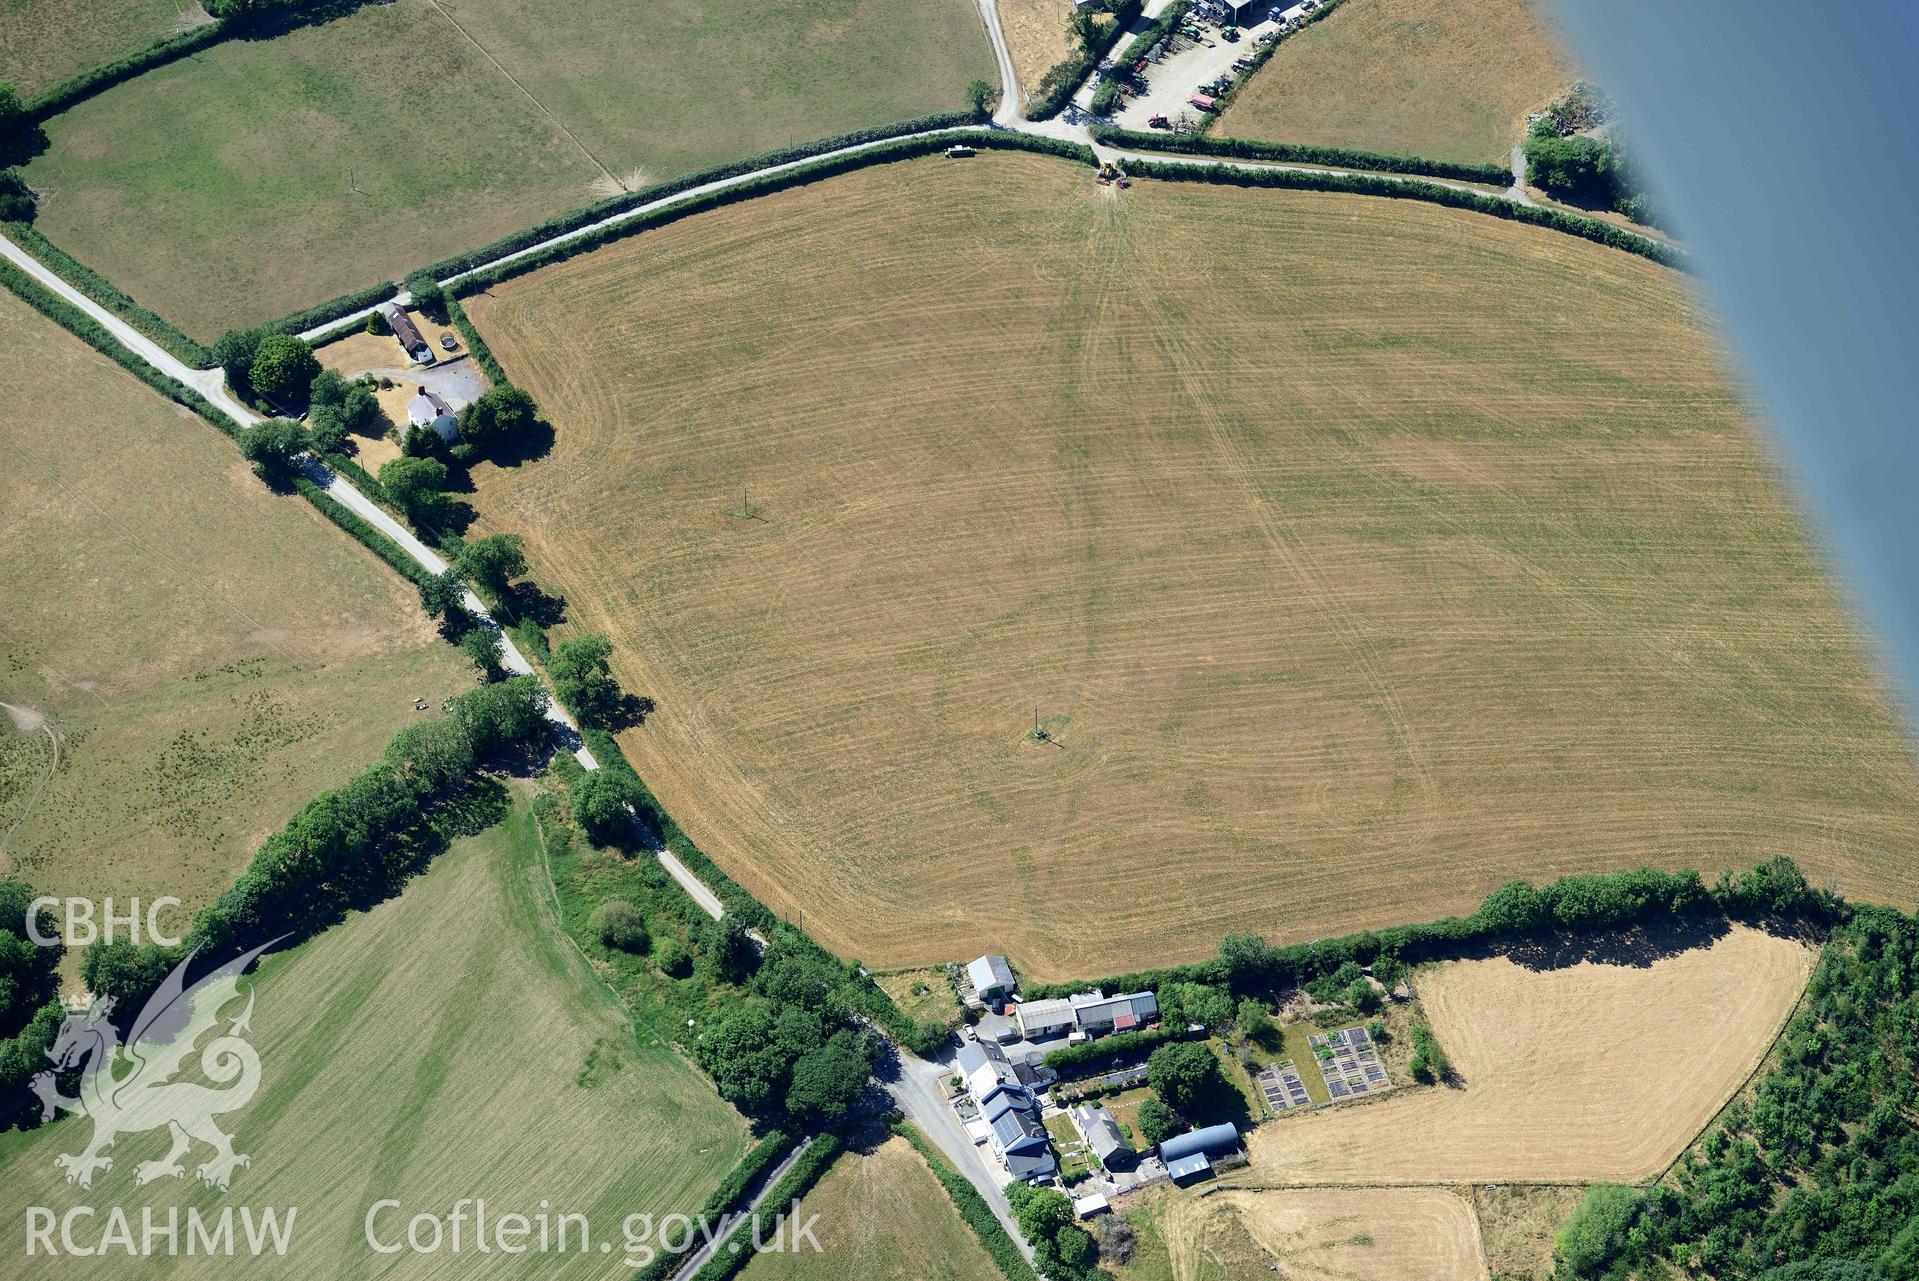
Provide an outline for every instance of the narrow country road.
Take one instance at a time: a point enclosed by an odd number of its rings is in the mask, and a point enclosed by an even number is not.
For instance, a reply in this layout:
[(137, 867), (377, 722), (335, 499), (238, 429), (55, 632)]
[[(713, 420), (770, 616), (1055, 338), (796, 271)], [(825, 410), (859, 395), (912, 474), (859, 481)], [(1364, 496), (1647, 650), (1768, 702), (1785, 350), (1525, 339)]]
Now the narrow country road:
[(1016, 1224), (1003, 1191), (1004, 1176), (993, 1169), (945, 1101), (944, 1081), (955, 1073), (949, 1058), (926, 1061), (901, 1048), (894, 1077), (881, 1082), (903, 1115), (915, 1124), (975, 1187), (1030, 1263), (1034, 1254)]
[[(764, 1174), (750, 1202), (722, 1225), (705, 1225), (715, 1233), (707, 1239), (670, 1274), (676, 1280), (695, 1276), (708, 1259), (732, 1238), (751, 1215), (758, 1211), (765, 1197), (814, 1143), (816, 1136), (808, 1136), (774, 1168)], [(780, 1213), (783, 1207), (773, 1207), (773, 1213)]]
[(994, 123), (1010, 127), (1017, 125), (1025, 105), (1017, 80), (1016, 72), (998, 15), (996, 0), (976, 0), (997, 62), (1001, 85), (1000, 99), (993, 117)]

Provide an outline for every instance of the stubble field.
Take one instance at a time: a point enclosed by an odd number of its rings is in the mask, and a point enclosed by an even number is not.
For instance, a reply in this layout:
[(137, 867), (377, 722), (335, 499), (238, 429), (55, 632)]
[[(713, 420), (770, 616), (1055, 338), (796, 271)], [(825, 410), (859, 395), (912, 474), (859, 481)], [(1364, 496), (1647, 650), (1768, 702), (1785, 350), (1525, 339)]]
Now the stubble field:
[(1231, 137), (1354, 148), (1460, 162), (1505, 162), (1523, 132), (1525, 114), (1544, 106), (1577, 78), (1542, 0), (1346, 0), (1334, 13), (1287, 39), (1234, 97), (1212, 132)]
[[(1644, 260), (1561, 235), (1405, 201), (1150, 183), (1104, 192), (1078, 167), (1034, 156), (897, 163), (700, 215), (501, 286), (469, 306), (509, 373), (537, 397), (559, 432), (550, 457), (476, 477), (484, 527), (525, 533), (539, 578), (569, 600), (574, 626), (611, 635), (620, 676), (659, 709), (623, 743), (679, 823), (752, 892), (844, 955), (889, 968), (1004, 950), (1040, 980), (1192, 960), (1242, 928), (1293, 941), (1465, 910), (1502, 881), (1654, 863), (1716, 869), (1784, 851), (1860, 898), (1911, 901), (1919, 783), (1869, 665), (1798, 526), (1681, 278)], [(730, 517), (746, 483), (754, 519)], [(1036, 706), (1052, 742), (1028, 741)]]
[(393, 0), (264, 40), (233, 40), (104, 92), (47, 123), (52, 148), (25, 171), (43, 196), (38, 229), (124, 290), (203, 342), (414, 270), (613, 193), (821, 136), (964, 106), (967, 84), (992, 68), (982, 25), (972, 0), (807, 0), (805, 4), (650, 5), (642, 19), (611, 4), (524, 5), (516, 0)]
[(189, 913), (223, 891), (260, 841), (313, 795), (373, 760), (394, 731), (415, 718), (414, 698), (440, 699), (472, 685), (472, 667), (433, 633), (411, 587), (297, 498), (275, 496), (250, 473), (233, 445), (4, 292), (0, 298), (0, 573), (5, 581), (0, 698), (10, 719), (0, 722), (0, 876), (21, 876), (43, 893), (93, 898), (177, 895)]
[(1231, 1179), (1258, 1186), (1639, 1182), (1658, 1176), (1761, 1062), (1804, 988), (1816, 954), (1798, 942), (1741, 926), (1712, 942), (1638, 964), (1580, 963), (1534, 971), (1503, 957), (1446, 963), (1420, 972), (1417, 986), (1434, 1034), (1456, 1068), (1459, 1085), (1408, 1091), (1362, 1105), (1316, 1111), (1262, 1126), (1250, 1138), (1251, 1167)]
[[(112, 1150), (114, 1165), (87, 1192), (64, 1184), (52, 1158), (83, 1146), (92, 1127), (83, 1119), (0, 1137), (0, 1207), (18, 1225), (27, 1206), (102, 1205), (99, 1219), (77, 1219), (79, 1240), (103, 1231), (107, 1205), (122, 1207), (138, 1233), (144, 1206), (163, 1224), (171, 1207), (216, 1218), (224, 1206), (295, 1208), (297, 1217), (287, 1260), (140, 1258), (109, 1250), (87, 1264), (91, 1276), (148, 1279), (157, 1275), (258, 1276), (270, 1264), (309, 1277), (414, 1279), (519, 1276), (602, 1278), (624, 1274), (621, 1224), (626, 1215), (690, 1213), (738, 1160), (747, 1143), (745, 1123), (670, 1046), (636, 1039), (624, 1014), (557, 930), (529, 810), (521, 803), (504, 823), (455, 844), (397, 898), (349, 919), (294, 951), (268, 958), (255, 983), (252, 1042), (263, 1064), (259, 1094), (220, 1122), (252, 1160), (223, 1195), (185, 1177), (136, 1186), (134, 1165), (166, 1151), (165, 1130), (123, 1134)], [(517, 1255), (475, 1250), (470, 1217), (461, 1251), (375, 1253), (365, 1235), (369, 1211), (381, 1200), (399, 1200), (374, 1219), (381, 1244), (404, 1244), (412, 1215), (446, 1216), (460, 1198), (484, 1199), (488, 1215), (586, 1214), (594, 1234), (588, 1250)], [(42, 1254), (9, 1272), (19, 1278), (71, 1276), (75, 1260)]]

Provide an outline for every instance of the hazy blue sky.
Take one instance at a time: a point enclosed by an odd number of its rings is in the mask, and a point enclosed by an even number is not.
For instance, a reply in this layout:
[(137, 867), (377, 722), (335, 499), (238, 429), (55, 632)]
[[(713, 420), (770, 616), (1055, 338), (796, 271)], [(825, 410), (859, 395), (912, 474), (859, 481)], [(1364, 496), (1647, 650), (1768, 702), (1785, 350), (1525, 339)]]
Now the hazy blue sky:
[(1919, 408), (1912, 391), (1919, 347), (1919, 0), (1792, 4), (1776, 0), (1551, 0), (1581, 67), (1619, 103), (1621, 121), (1660, 200), (1695, 255), (1705, 299), (1723, 319), (1778, 450), (1900, 680), (1910, 728), (1919, 684)]

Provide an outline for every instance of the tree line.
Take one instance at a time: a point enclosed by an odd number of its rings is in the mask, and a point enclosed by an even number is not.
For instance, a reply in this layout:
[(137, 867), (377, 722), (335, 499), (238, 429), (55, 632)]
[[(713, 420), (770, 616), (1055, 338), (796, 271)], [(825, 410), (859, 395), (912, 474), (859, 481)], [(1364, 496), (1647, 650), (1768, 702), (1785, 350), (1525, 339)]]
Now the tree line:
[(1826, 944), (1799, 1013), (1791, 1020), (1750, 1102), (1736, 1101), (1663, 1182), (1647, 1190), (1607, 1185), (1590, 1190), (1557, 1237), (1559, 1276), (1567, 1281), (1665, 1275), (1707, 1275), (1726, 1281), (1902, 1281), (1919, 1276), (1919, 919), (1874, 906), (1856, 909)]

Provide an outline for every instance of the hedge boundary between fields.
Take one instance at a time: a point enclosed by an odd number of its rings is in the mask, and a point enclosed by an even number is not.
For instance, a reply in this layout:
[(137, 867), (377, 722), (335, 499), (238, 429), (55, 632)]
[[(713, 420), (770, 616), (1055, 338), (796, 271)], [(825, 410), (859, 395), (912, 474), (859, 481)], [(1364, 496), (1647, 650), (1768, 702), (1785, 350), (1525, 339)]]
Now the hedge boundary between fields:
[(1512, 175), (1509, 169), (1495, 165), (1476, 165), (1340, 148), (1130, 130), (1108, 125), (1094, 125), (1091, 130), (1094, 141), (1102, 145), (1166, 153), (1316, 165), (1394, 174), (1408, 174), (1509, 187)]
[(1111, 11), (1116, 20), (1111, 33), (1094, 48), (1081, 47), (1077, 53), (1048, 70), (1042, 82), (1062, 67), (1073, 67), (1065, 80), (1043, 98), (1035, 98), (1021, 114), (1029, 121), (1043, 121), (1059, 113), (1072, 99), (1143, 11), (1143, 0), (1123, 0), (1118, 9)]
[(903, 1121), (892, 1123), (891, 1130), (910, 1144), (927, 1164), (948, 1195), (962, 1220), (973, 1232), (1008, 1281), (1038, 1281), (1037, 1275), (1003, 1225), (971, 1182), (958, 1172), (916, 1127)]
[(374, 0), (282, 0), (272, 8), (214, 17), (212, 21), (183, 32), (165, 36), (139, 50), (71, 76), (26, 105), (27, 120), (40, 125), (81, 102), (122, 83), (223, 42), (235, 39), (268, 39), (294, 29), (342, 16)]
[[(767, 1191), (760, 1204), (771, 1208), (771, 1213), (782, 1214), (803, 1197), (847, 1150), (844, 1140), (835, 1132), (828, 1131), (819, 1135), (786, 1173)], [(745, 1268), (757, 1252), (750, 1249), (718, 1249), (688, 1281), (728, 1281)], [(742, 1224), (735, 1227), (735, 1232), (754, 1229)]]
[[(1167, 983), (1189, 982), (1223, 986), (1240, 995), (1268, 995), (1334, 973), (1346, 962), (1368, 965), (1387, 955), (1407, 964), (1464, 959), (1490, 948), (1557, 937), (1596, 936), (1656, 923), (1721, 920), (1826, 931), (1849, 918), (1852, 907), (1836, 895), (1810, 886), (1792, 859), (1780, 857), (1738, 873), (1728, 870), (1710, 887), (1692, 870), (1665, 872), (1645, 867), (1608, 873), (1565, 876), (1541, 886), (1516, 881), (1491, 892), (1472, 916), (1453, 916), (1284, 946), (1261, 945), (1259, 983), (1235, 982), (1232, 963), (1222, 954), (1192, 963), (1085, 980), (1031, 985), (1021, 992), (1025, 999), (1061, 998), (1095, 989), (1112, 992), (1155, 991)], [(1579, 908), (1569, 918), (1565, 904)]]
[[(10, 262), (0, 259), (0, 285), (157, 392), (191, 411), (236, 443), (247, 430), (190, 387), (167, 376), (124, 347), (113, 335), (95, 320)], [(385, 563), (417, 586), (431, 577), (404, 549), (325, 491), (313, 478), (297, 471), (290, 478), (291, 487), (334, 524)]]
[(1422, 179), (1265, 168), (1251, 169), (1224, 164), (1202, 165), (1132, 159), (1125, 164), (1128, 175), (1167, 181), (1197, 182), (1248, 187), (1282, 188), (1421, 201), (1475, 212), (1551, 230), (1637, 255), (1675, 270), (1690, 271), (1690, 256), (1670, 245), (1600, 220), (1521, 203), (1504, 197), (1439, 185)]
[[(742, 1156), (719, 1186), (708, 1197), (694, 1216), (698, 1220), (714, 1220), (741, 1210), (748, 1189), (755, 1180), (785, 1157), (797, 1145), (798, 1137), (774, 1128)], [(664, 1281), (675, 1273), (696, 1246), (690, 1244), (687, 1249), (669, 1253), (661, 1250), (646, 1264), (632, 1272), (630, 1281)]]
[(646, 211), (578, 237), (507, 262), (499, 262), (461, 278), (448, 292), (456, 298), (465, 298), (500, 283), (684, 217), (860, 169), (938, 153), (958, 143), (980, 150), (1013, 150), (1052, 155), (1092, 166), (1097, 163), (1091, 147), (1043, 136), (967, 128), (904, 137), (844, 155), (828, 156), (809, 164), (752, 179)]
[(204, 368), (212, 363), (212, 352), (161, 316), (137, 302), (107, 278), (66, 252), (29, 224), (17, 221), (0, 224), (6, 235), (56, 275), (191, 368)]
[[(849, 146), (888, 140), (909, 134), (985, 124), (986, 116), (970, 111), (930, 115), (847, 132), (729, 162), (674, 179), (670, 179), (570, 210), (478, 247), (429, 264), (406, 274), (428, 273), (442, 283), (453, 276), (626, 211), (695, 187), (779, 164), (790, 163)], [(401, 286), (400, 282), (383, 282), (338, 297), (266, 323), (261, 328), (269, 332), (300, 333), (320, 327), (392, 298)]]

